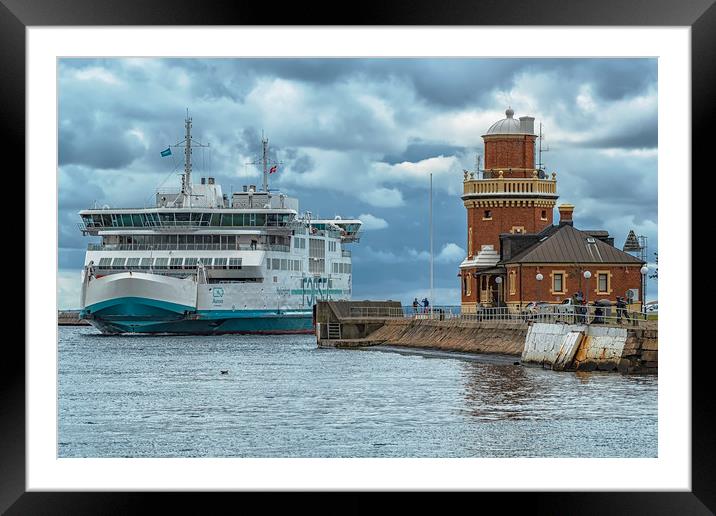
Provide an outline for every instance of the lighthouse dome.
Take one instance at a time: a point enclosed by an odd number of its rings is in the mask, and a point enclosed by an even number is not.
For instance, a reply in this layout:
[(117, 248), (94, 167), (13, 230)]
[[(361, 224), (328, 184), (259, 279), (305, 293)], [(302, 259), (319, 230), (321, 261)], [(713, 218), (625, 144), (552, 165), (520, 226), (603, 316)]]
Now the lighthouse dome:
[(510, 107), (505, 111), (506, 118), (496, 122), (490, 127), (485, 135), (506, 134), (522, 134), (526, 133), (524, 125), (520, 121), (513, 118), (514, 112)]

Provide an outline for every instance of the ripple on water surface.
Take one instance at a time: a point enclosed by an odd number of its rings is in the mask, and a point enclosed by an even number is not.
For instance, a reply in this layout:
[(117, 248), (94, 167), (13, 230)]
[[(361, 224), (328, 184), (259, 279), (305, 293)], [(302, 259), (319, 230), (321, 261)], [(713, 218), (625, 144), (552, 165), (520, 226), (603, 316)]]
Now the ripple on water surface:
[(59, 327), (59, 457), (657, 457), (657, 377), (593, 373), (562, 373), (513, 365), (375, 351), (316, 349), (314, 336), (102, 336), (89, 327)]

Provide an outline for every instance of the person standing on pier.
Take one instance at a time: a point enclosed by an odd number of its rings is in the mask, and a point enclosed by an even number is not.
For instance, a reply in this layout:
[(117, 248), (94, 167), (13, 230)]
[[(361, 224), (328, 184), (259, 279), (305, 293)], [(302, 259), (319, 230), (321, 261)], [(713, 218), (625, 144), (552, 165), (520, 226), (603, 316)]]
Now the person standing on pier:
[(419, 305), (419, 303), (416, 296), (412, 304), (415, 315), (416, 314), (418, 313)]
[(426, 296), (423, 300), (424, 313), (428, 313), (429, 303), (429, 302)]

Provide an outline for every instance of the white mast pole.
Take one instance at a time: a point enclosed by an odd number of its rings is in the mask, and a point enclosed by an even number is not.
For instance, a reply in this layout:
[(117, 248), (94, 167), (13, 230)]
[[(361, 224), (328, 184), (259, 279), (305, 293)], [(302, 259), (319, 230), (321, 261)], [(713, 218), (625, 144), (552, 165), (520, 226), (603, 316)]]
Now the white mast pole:
[(430, 308), (432, 313), (434, 303), (433, 282), (433, 234), (432, 195), (432, 178), (433, 174), (430, 172), (430, 184), (429, 207), (429, 221), (430, 243)]
[(183, 190), (184, 200), (189, 200), (189, 206), (191, 206), (191, 154), (191, 119), (188, 114), (188, 108), (187, 111), (187, 116), (185, 120), (186, 135), (185, 136), (185, 168)]
[(268, 193), (268, 167), (267, 169), (268, 163), (268, 139), (262, 136), (262, 154), (263, 176), (263, 190)]

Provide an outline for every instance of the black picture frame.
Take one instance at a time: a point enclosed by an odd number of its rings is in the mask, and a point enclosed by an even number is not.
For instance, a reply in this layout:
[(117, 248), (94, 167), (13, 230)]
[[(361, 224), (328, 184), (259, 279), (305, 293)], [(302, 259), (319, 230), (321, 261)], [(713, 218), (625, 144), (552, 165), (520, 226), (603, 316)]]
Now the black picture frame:
[[(672, 0), (632, 1), (604, 0), (540, 0), (487, 1), (478, 3), (467, 0), (419, 1), (396, 3), (365, 1), (348, 6), (325, 2), (273, 4), (254, 2), (171, 2), (167, 0), (0, 0), (0, 104), (2, 108), (3, 140), (6, 148), (24, 149), (25, 123), (25, 30), (27, 26), (194, 25), (409, 25), (684, 26), (691, 26), (692, 114), (692, 164), (696, 170), (711, 153), (712, 119), (716, 110), (716, 7), (713, 0), (686, 1)], [(477, 493), (479, 503), (494, 501), (513, 512), (522, 511), (553, 514), (709, 514), (716, 510), (715, 440), (709, 425), (715, 412), (709, 384), (711, 362), (698, 354), (707, 351), (712, 339), (697, 343), (689, 320), (682, 343), (664, 343), (692, 349), (692, 488), (691, 492)], [(0, 511), (9, 514), (98, 514), (143, 512), (151, 501), (162, 503), (164, 512), (175, 506), (187, 513), (193, 509), (206, 513), (230, 501), (234, 493), (200, 493), (191, 497), (186, 493), (112, 493), (25, 492), (25, 352), (20, 346), (5, 344), (3, 354), (5, 366), (0, 377)], [(354, 494), (342, 510), (353, 512), (374, 508), (374, 501)], [(403, 502), (403, 508), (426, 507), (424, 497), (417, 495)], [(24, 168), (24, 153), (19, 152), (20, 166)], [(34, 323), (26, 312), (25, 325)], [(236, 493), (246, 499), (255, 495)], [(691, 258), (690, 248), (683, 255)], [(688, 176), (689, 171), (674, 172)]]

